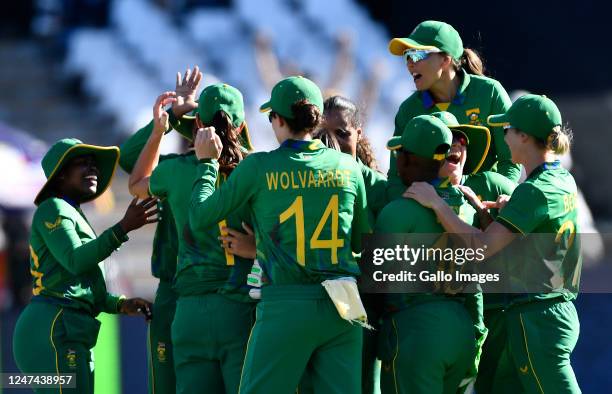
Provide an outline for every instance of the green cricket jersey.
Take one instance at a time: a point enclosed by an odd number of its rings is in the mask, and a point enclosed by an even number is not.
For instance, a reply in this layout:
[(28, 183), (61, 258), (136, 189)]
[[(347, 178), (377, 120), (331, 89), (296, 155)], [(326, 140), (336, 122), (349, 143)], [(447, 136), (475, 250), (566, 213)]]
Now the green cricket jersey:
[(117, 313), (117, 304), (120, 297), (107, 293), (103, 272), (98, 265), (123, 243), (129, 239), (118, 224), (106, 230), (98, 237), (79, 208), (60, 198), (48, 198), (39, 205), (33, 217), (30, 239), (30, 271), (33, 277), (33, 289), (34, 299), (59, 304), (66, 307), (82, 310), (96, 317), (100, 312)]
[(179, 295), (188, 295), (218, 292), (233, 296), (240, 300), (251, 301), (245, 281), (254, 261), (227, 253), (221, 246), (218, 238), (221, 234), (221, 227), (241, 228), (242, 221), (250, 223), (250, 216), (247, 207), (238, 207), (216, 222), (193, 231), (188, 225), (189, 207), (193, 185), (198, 176), (199, 168), (195, 152), (190, 152), (159, 163), (150, 177), (150, 194), (167, 199), (173, 211), (178, 236), (178, 256), (177, 271), (174, 286)]
[(368, 167), (358, 159), (357, 161), (362, 173), (365, 185), (366, 193), (367, 209), (369, 217), (369, 223), (375, 223), (375, 218), (382, 209), (386, 205), (387, 201), (386, 196), (387, 178), (381, 173)]
[(359, 165), (351, 156), (325, 147), (320, 140), (307, 141), (287, 140), (278, 148), (272, 151), (252, 154), (240, 163), (225, 183), (215, 191), (215, 181), (217, 177), (217, 165), (215, 161), (203, 160), (199, 168), (199, 178), (194, 186), (189, 221), (194, 230), (212, 225), (244, 204), (252, 209), (258, 261), (271, 284), (292, 284), (319, 283), (327, 279), (345, 276), (358, 276), (360, 271), (352, 253), (361, 251), (361, 234), (369, 232), (364, 181)]
[[(455, 97), (451, 103), (435, 103), (429, 91), (415, 92), (402, 103), (396, 115), (394, 136), (401, 135), (406, 124), (416, 116), (441, 111), (447, 111), (455, 115), (460, 124), (469, 124), (481, 126), (487, 126), (487, 116), (494, 114), (505, 113), (509, 108), (511, 104), (510, 98), (500, 83), (493, 79), (482, 76), (471, 75), (462, 70), (462, 82)], [(516, 182), (520, 176), (520, 166), (512, 163), (509, 149), (504, 140), (503, 127), (491, 127), (492, 145), (480, 171), (489, 170), (497, 162), (497, 172)], [(390, 201), (399, 197), (405, 188), (398, 176), (396, 166), (396, 158), (391, 154), (388, 175), (387, 195)]]
[[(385, 206), (378, 216), (375, 227), (375, 233), (390, 234), (441, 234), (445, 232), (438, 220), (434, 211), (423, 206), (413, 199), (400, 198), (392, 201)], [(451, 185), (448, 179), (437, 181), (436, 191), (444, 200), (459, 216), (465, 222), (471, 225), (477, 223), (477, 212), (464, 197), (462, 192), (457, 188)], [(421, 300), (425, 297), (435, 297), (446, 298), (446, 295), (436, 294), (394, 294), (386, 294), (385, 301), (385, 309), (390, 312), (394, 312), (404, 309), (417, 300)], [(479, 299), (480, 309), (482, 308), (482, 293), (476, 293)], [(474, 294), (464, 294), (459, 297), (472, 298)]]
[(577, 216), (577, 187), (571, 174), (561, 166), (559, 161), (542, 164), (530, 173), (524, 183), (518, 185), (507, 204), (500, 212), (496, 220), (514, 232), (520, 233), (523, 237), (517, 242), (513, 243), (511, 253), (518, 257), (508, 263), (514, 291), (528, 293), (514, 297), (514, 303), (562, 296), (567, 300), (575, 299), (578, 291), (581, 268), (581, 262)]
[[(153, 247), (151, 259), (151, 268), (153, 276), (158, 278), (166, 282), (172, 282), (176, 271), (176, 264), (178, 252), (178, 238), (171, 207), (166, 199), (160, 201), (158, 206), (161, 210), (160, 216), (161, 220), (157, 223), (153, 241)], [(119, 164), (124, 171), (131, 173), (136, 162), (141, 152), (149, 138), (153, 130), (153, 120), (151, 122), (139, 130), (120, 146), (120, 157)], [(159, 161), (161, 162), (178, 156), (178, 154), (160, 155)]]

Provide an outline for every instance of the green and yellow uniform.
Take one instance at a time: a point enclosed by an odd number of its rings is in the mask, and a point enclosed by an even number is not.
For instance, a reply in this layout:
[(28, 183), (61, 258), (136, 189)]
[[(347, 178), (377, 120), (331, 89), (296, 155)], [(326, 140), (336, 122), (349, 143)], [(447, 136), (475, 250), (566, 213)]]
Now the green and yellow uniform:
[[(177, 296), (171, 285), (175, 274), (178, 250), (178, 241), (177, 232), (172, 211), (167, 199), (161, 199), (158, 205), (160, 211), (159, 215), (160, 220), (157, 225), (154, 236), (151, 260), (151, 270), (154, 277), (158, 278), (159, 282), (153, 306), (153, 318), (149, 324), (147, 345), (148, 349), (149, 390), (150, 394), (161, 393), (174, 393), (176, 386), (173, 358), (173, 347), (171, 337), (171, 326), (175, 313)], [(119, 162), (120, 167), (128, 173), (131, 173), (140, 153), (144, 147), (153, 130), (153, 120), (132, 136), (120, 146), (121, 155)], [(178, 157), (177, 154), (160, 155), (159, 162)]]
[[(579, 321), (573, 301), (577, 296), (581, 266), (576, 204), (577, 187), (571, 174), (557, 162), (544, 163), (528, 174), (527, 179), (515, 189), (510, 200), (500, 212), (496, 220), (510, 230), (522, 236), (518, 243), (513, 244), (514, 256), (520, 249), (520, 257), (508, 262), (513, 293), (504, 310), (500, 325), (500, 333), (496, 339), (499, 343), (503, 343), (503, 349), (494, 374), (486, 379), (479, 379), (479, 387), (484, 392), (515, 392), (518, 387), (529, 393), (560, 392), (580, 393), (580, 389), (570, 364), (570, 355), (577, 341), (579, 333)], [(555, 104), (543, 96), (527, 95), (518, 99), (507, 113), (490, 117), (489, 123), (510, 126), (545, 142), (553, 128), (562, 124), (561, 116)]]
[[(455, 393), (461, 382), (467, 375), (476, 357), (476, 338), (486, 333), (482, 320), (482, 293), (457, 295), (433, 294), (387, 294), (385, 298), (386, 313), (381, 335), (379, 354), (383, 363), (381, 378), (381, 393)], [(432, 210), (422, 206), (414, 200), (399, 198), (389, 203), (378, 216), (374, 233), (399, 234), (443, 234), (444, 230)], [(452, 142), (451, 131), (438, 119), (428, 115), (416, 117), (407, 124), (402, 135), (391, 139), (386, 146), (393, 150), (403, 149), (422, 157), (443, 160), (445, 155), (437, 153), (442, 146), (449, 148)], [(450, 184), (449, 179), (434, 181), (437, 192), (458, 214), (466, 223), (473, 224), (476, 220), (476, 211), (465, 199), (460, 190)]]
[[(400, 136), (405, 126), (413, 117), (423, 114), (430, 114), (440, 111), (447, 111), (453, 114), (461, 125), (481, 125), (486, 124), (487, 115), (505, 112), (511, 105), (511, 101), (507, 93), (499, 82), (488, 77), (468, 74), (465, 70), (461, 69), (459, 75), (461, 82), (451, 103), (436, 103), (433, 97), (429, 91), (416, 91), (401, 104), (395, 118), (395, 125), (394, 136)], [(394, 38), (389, 45), (390, 52), (401, 57), (406, 49), (438, 49), (458, 60), (463, 53), (463, 44), (457, 32), (448, 24), (435, 21), (425, 21), (417, 26), (408, 38)], [(503, 128), (494, 126), (491, 130), (492, 135), (491, 148), (480, 170), (485, 171), (489, 170), (496, 165), (496, 171), (513, 181), (517, 181), (520, 176), (520, 166), (512, 164), (509, 150), (504, 140)], [(405, 189), (397, 175), (395, 156), (391, 156), (388, 174), (389, 183), (387, 193), (390, 200), (398, 198)]]
[[(172, 330), (177, 393), (195, 393), (205, 386), (208, 392), (216, 393), (237, 392), (249, 333), (253, 322), (254, 303), (248, 295), (246, 280), (253, 261), (229, 254), (220, 245), (218, 240), (222, 227), (240, 228), (242, 222), (251, 222), (248, 209), (239, 207), (214, 224), (194, 230), (188, 226), (188, 214), (193, 184), (198, 175), (198, 161), (193, 151), (159, 162), (149, 180), (150, 194), (167, 199), (174, 216), (178, 238), (178, 257), (174, 287), (178, 297)], [(226, 84), (215, 84), (205, 88), (200, 95), (198, 112), (203, 122), (208, 125), (217, 111), (221, 110), (227, 113), (236, 127), (244, 123), (244, 114), (242, 96), (238, 90)]]
[[(316, 392), (352, 393), (359, 392), (361, 379), (361, 327), (342, 319), (321, 283), (325, 280), (356, 276), (360, 273), (352, 251), (360, 251), (361, 234), (368, 231), (364, 183), (360, 168), (351, 156), (324, 147), (319, 140), (306, 141), (288, 139), (273, 151), (252, 154), (239, 164), (225, 183), (215, 191), (217, 166), (214, 160), (202, 160), (199, 179), (194, 186), (189, 225), (195, 229), (211, 225), (245, 203), (252, 211), (258, 259), (269, 282), (262, 290), (262, 299), (257, 306), (256, 322), (251, 333), (241, 380), (240, 393), (287, 393), (295, 390), (309, 360), (313, 369), (313, 385)], [(323, 110), (323, 101), (319, 88), (306, 78), (290, 77), (279, 82), (274, 88), (271, 101), (262, 106), (262, 110), (272, 110), (284, 117), (293, 118), (291, 105), (303, 99)]]
[(94, 154), (99, 172), (97, 193), (89, 200), (94, 199), (104, 192), (112, 179), (119, 155), (118, 148), (87, 145), (76, 139), (63, 139), (54, 144), (43, 159), (42, 166), (48, 180), (34, 202), (39, 205), (33, 217), (30, 241), (30, 271), (33, 277), (33, 299), (21, 314), (15, 328), (13, 339), (14, 358), (22, 373), (76, 373), (76, 389), (37, 389), (41, 393), (57, 393), (61, 392), (94, 393), (93, 362), (90, 352), (97, 340), (100, 323), (95, 317), (101, 312), (117, 314), (122, 297), (107, 293), (103, 273), (99, 264), (129, 238), (118, 224), (97, 236), (77, 204), (60, 198), (50, 197), (47, 190), (51, 180), (70, 159), (81, 155)]

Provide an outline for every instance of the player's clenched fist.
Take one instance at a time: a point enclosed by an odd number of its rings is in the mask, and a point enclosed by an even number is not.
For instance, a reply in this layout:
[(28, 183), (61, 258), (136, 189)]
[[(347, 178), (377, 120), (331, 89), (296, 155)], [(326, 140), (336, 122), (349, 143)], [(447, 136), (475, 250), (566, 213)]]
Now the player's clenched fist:
[(223, 145), (219, 137), (216, 133), (214, 127), (206, 127), (198, 130), (194, 144), (196, 155), (199, 160), (204, 159), (217, 159), (220, 157)]

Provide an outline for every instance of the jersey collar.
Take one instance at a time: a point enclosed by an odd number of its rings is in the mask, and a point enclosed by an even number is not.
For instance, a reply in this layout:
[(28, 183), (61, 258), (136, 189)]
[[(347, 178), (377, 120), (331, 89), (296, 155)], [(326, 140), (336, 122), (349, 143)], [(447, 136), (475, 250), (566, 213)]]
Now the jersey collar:
[[(451, 103), (454, 105), (463, 105), (465, 98), (465, 91), (470, 82), (471, 78), (469, 74), (465, 70), (461, 69), (461, 75), (462, 81), (458, 88), (457, 92)], [(422, 91), (420, 95), (422, 103), (425, 109), (430, 109), (436, 104), (433, 97), (429, 91)]]
[(281, 147), (286, 148), (293, 149), (299, 151), (315, 151), (326, 147), (319, 139), (308, 140), (304, 140), (286, 139), (281, 145)]
[(556, 160), (552, 162), (545, 162), (532, 171), (527, 177), (528, 179), (531, 178), (535, 177), (541, 173), (548, 170), (555, 170), (561, 168), (562, 168), (560, 160)]

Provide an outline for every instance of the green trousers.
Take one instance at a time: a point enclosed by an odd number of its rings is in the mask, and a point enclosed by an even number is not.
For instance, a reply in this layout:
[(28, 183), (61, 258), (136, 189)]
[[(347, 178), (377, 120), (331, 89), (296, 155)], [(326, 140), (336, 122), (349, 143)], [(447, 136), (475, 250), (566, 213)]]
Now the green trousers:
[(67, 394), (71, 393), (90, 394), (94, 392), (94, 371), (91, 350), (96, 342), (100, 325), (99, 321), (86, 313), (45, 302), (33, 301), (24, 310), (17, 321), (13, 337), (13, 348), (16, 364), (23, 373), (34, 373), (57, 374), (72, 373), (76, 374), (76, 389), (59, 388), (37, 389), (35, 393), (58, 393)]
[(475, 335), (473, 323), (466, 309), (461, 303), (451, 300), (434, 300), (413, 305), (390, 315), (383, 323), (379, 344), (379, 356), (382, 361), (381, 394), (398, 393), (422, 394), (455, 393), (461, 381), (466, 375), (475, 358)]
[(149, 378), (149, 394), (157, 394), (174, 393), (176, 388), (176, 381), (174, 369), (174, 365), (173, 348), (171, 334), (171, 326), (175, 315), (177, 295), (172, 289), (171, 284), (160, 280), (157, 291), (153, 307), (153, 318), (150, 323), (148, 332)]
[[(381, 364), (377, 357), (378, 335), (381, 326), (382, 308), (384, 300), (384, 294), (373, 294), (363, 293), (361, 298), (368, 317), (368, 322), (374, 329), (363, 329), (362, 362), (362, 381), (361, 394), (376, 394), (380, 393), (380, 374)], [(313, 372), (311, 363), (309, 363), (299, 385), (299, 394), (310, 394), (314, 392), (311, 376)]]
[[(570, 355), (576, 344), (579, 333), (579, 320), (573, 303), (559, 298), (554, 300), (532, 302), (527, 304), (512, 306), (505, 310), (497, 312), (494, 316), (489, 318), (490, 334), (491, 341), (484, 350), (491, 349), (487, 358), (498, 358), (493, 366), (479, 371), (476, 388), (478, 393), (581, 393), (570, 363)], [(481, 366), (486, 361), (482, 359)]]
[(176, 392), (181, 394), (188, 393), (234, 394), (238, 392), (242, 367), (249, 335), (254, 319), (254, 304), (231, 300), (221, 294), (209, 294), (179, 297), (177, 302), (175, 316), (172, 326), (172, 338), (176, 379)]
[(306, 367), (310, 362), (311, 370), (310, 379), (314, 392), (319, 393), (355, 394), (361, 392), (361, 364), (362, 326), (353, 325), (340, 317), (330, 298), (320, 284), (312, 285), (272, 285), (262, 288), (262, 299), (257, 306), (256, 322), (251, 333), (241, 380), (240, 394), (280, 394), (295, 392)]

